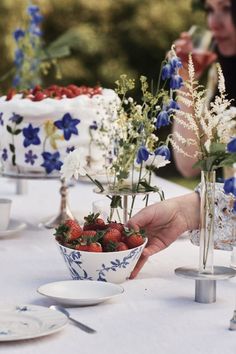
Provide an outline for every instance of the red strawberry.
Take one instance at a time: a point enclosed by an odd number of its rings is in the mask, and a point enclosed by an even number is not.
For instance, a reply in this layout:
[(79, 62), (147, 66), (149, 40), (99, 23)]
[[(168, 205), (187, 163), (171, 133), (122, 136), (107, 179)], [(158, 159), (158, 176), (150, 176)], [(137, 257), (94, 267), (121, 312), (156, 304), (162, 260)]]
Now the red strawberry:
[(127, 244), (123, 242), (119, 242), (116, 246), (115, 251), (123, 251), (128, 249), (128, 248)]
[(75, 247), (76, 250), (84, 251), (88, 251), (88, 245), (82, 244), (77, 244)]
[(39, 91), (37, 91), (34, 96), (32, 100), (35, 101), (40, 101), (44, 99), (45, 97), (44, 93)]
[(87, 248), (88, 246), (87, 251), (92, 252), (103, 252), (103, 250), (101, 244), (97, 242), (93, 242), (87, 246)]
[(16, 90), (13, 88), (9, 89), (9, 90), (7, 94), (6, 101), (7, 101), (11, 100), (14, 95), (16, 94)]
[(125, 229), (124, 230), (124, 225), (121, 223), (111, 221), (111, 223), (110, 221), (107, 225), (107, 228), (111, 228), (119, 230), (122, 234), (123, 232)]
[(109, 243), (110, 242), (116, 243), (121, 241), (121, 236), (122, 238), (121, 232), (118, 230), (113, 228), (109, 228), (105, 233), (103, 237), (103, 244), (105, 245)]
[(126, 244), (127, 244), (129, 248), (134, 248), (139, 246), (143, 244), (144, 240), (144, 239), (141, 233), (137, 232), (133, 232), (132, 234), (128, 235), (127, 234), (126, 240)]
[(70, 219), (68, 220), (67, 220), (62, 224), (57, 227), (59, 228), (56, 228), (56, 232), (55, 235), (57, 240), (62, 243), (69, 242), (76, 239), (80, 237), (82, 232), (82, 229), (76, 220), (72, 220)]
[(85, 217), (84, 218), (85, 222), (84, 225), (83, 230), (102, 230), (106, 228), (106, 226), (104, 221), (101, 217), (100, 219), (99, 216), (101, 214), (97, 213), (97, 214), (92, 213)]

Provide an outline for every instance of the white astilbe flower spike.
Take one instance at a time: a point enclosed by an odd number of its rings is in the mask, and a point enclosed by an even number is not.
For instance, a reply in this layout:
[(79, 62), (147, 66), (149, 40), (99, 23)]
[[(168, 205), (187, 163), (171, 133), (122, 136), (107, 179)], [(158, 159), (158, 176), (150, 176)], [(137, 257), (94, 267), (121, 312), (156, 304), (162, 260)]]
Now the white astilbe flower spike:
[(86, 168), (87, 162), (85, 152), (86, 151), (82, 148), (77, 148), (66, 156), (65, 160), (60, 172), (61, 172), (62, 178), (63, 178), (67, 181), (73, 177), (77, 180), (79, 176), (85, 176), (87, 173)]
[(218, 64), (217, 63), (218, 79), (218, 87), (220, 94), (220, 95), (224, 95), (225, 93), (225, 81), (223, 73), (220, 65)]

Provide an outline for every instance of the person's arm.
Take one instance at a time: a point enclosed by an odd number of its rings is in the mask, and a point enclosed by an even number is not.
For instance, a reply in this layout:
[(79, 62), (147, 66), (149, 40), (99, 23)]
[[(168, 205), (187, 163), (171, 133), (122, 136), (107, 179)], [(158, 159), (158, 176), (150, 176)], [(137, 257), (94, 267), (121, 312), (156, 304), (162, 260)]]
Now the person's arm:
[(128, 225), (130, 227), (137, 231), (141, 229), (144, 229), (148, 238), (147, 244), (134, 270), (131, 275), (131, 279), (136, 276), (150, 256), (162, 250), (167, 247), (173, 242), (184, 232), (188, 230), (197, 229), (199, 226), (199, 195), (194, 192), (193, 193), (156, 203), (145, 208), (140, 211), (129, 220)]

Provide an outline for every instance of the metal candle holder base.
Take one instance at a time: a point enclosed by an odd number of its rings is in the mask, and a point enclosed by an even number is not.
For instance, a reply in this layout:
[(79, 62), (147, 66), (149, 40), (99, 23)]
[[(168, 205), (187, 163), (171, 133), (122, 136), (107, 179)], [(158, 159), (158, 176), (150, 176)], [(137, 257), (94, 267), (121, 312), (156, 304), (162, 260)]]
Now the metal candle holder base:
[(199, 269), (189, 268), (177, 268), (174, 273), (178, 276), (195, 280), (195, 301), (199, 303), (212, 303), (216, 301), (216, 280), (223, 280), (228, 279), (236, 275), (236, 270), (228, 267), (219, 266), (215, 266), (212, 274), (203, 273), (199, 273)]
[(60, 206), (60, 210), (57, 216), (54, 217), (42, 225), (46, 228), (50, 229), (58, 227), (59, 225), (63, 223), (68, 219), (73, 219), (74, 221), (74, 217), (71, 212), (68, 205), (67, 200), (67, 187), (64, 180), (62, 178), (61, 181), (61, 186), (60, 191), (61, 199)]

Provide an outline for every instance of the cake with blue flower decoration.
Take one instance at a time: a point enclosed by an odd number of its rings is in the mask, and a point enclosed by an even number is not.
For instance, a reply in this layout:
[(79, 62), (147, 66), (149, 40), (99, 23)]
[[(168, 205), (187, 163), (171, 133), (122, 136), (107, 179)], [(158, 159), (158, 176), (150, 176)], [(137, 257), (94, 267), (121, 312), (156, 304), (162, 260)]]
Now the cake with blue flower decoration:
[(97, 128), (97, 123), (104, 119), (111, 119), (115, 113), (118, 101), (118, 97), (114, 91), (110, 89), (103, 89), (100, 87), (79, 87), (75, 85), (69, 85), (66, 87), (61, 87), (54, 85), (44, 90), (39, 87), (19, 93), (10, 91), (7, 96), (0, 97), (0, 158), (4, 173), (14, 173), (19, 174), (38, 173), (46, 175), (58, 175), (66, 155), (71, 151), (78, 147), (83, 147), (87, 152), (88, 167), (96, 173), (104, 164), (103, 152), (96, 144), (93, 138), (93, 133)]

